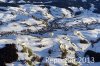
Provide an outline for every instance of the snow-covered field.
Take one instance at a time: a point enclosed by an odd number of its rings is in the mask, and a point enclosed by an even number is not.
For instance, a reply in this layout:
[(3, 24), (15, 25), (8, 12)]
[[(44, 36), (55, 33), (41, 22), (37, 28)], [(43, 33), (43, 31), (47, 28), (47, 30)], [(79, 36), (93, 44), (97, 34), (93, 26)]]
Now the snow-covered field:
[[(20, 7), (0, 7), (2, 9), (7, 10), (5, 11), (0, 11), (0, 47), (1, 49), (5, 47), (6, 44), (15, 44), (18, 51), (17, 54), (18, 54), (18, 58), (16, 61), (8, 63), (4, 62), (6, 66), (100, 66), (100, 63), (98, 62), (92, 62), (87, 59), (86, 61), (85, 61), (81, 59), (85, 58), (87, 57), (84, 57), (84, 53), (88, 50), (92, 50), (99, 53), (100, 51), (100, 28), (100, 14), (92, 13), (92, 10), (88, 10), (82, 9), (83, 8), (78, 9), (74, 7), (71, 8), (74, 12), (81, 11), (81, 13), (80, 15), (76, 15), (69, 10), (64, 8), (60, 8), (53, 6), (51, 6), (48, 8), (43, 7), (43, 5), (40, 6), (27, 4), (25, 5), (20, 5)], [(78, 58), (81, 58), (76, 61), (75, 60)], [(1, 59), (0, 58), (0, 62), (1, 64)], [(1, 51), (0, 53), (2, 54)], [(77, 58), (75, 57), (77, 56)], [(3, 65), (0, 65), (1, 66)]]

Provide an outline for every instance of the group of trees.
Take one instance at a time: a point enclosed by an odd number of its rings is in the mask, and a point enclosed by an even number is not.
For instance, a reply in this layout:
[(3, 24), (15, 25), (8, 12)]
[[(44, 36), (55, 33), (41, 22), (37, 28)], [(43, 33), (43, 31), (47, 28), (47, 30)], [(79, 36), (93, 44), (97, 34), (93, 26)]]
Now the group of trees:
[(18, 1), (27, 2), (25, 3), (30, 2), (30, 3), (37, 2), (44, 2), (53, 1), (51, 0), (6, 0), (6, 3), (12, 1), (16, 3), (20, 2)]
[[(33, 3), (34, 2), (46, 2), (50, 1), (57, 2), (73, 2), (82, 3), (84, 1), (82, 0), (6, 0), (6, 2), (12, 1), (17, 2), (21, 1)], [(100, 0), (86, 0), (85, 3), (96, 3), (100, 2)]]
[(7, 2), (13, 1), (14, 3), (18, 3), (19, 1), (26, 2), (26, 3), (29, 2), (31, 3), (36, 2), (47, 2), (51, 1), (56, 2), (65, 2), (69, 1), (67, 2), (71, 1), (75, 1), (73, 0), (4, 0), (3, 2), (9, 3)]
[(35, 0), (6, 0), (6, 2), (8, 2), (12, 1), (16, 3), (20, 2), (18, 1), (27, 2), (33, 2)]

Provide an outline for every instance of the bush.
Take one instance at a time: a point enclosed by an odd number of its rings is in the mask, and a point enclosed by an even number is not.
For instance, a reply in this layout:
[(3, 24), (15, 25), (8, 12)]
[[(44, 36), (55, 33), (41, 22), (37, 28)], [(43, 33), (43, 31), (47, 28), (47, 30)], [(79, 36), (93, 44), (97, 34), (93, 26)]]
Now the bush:
[(18, 56), (17, 51), (15, 44), (6, 44), (5, 47), (0, 49), (0, 66), (5, 66), (5, 63), (10, 63), (18, 60)]

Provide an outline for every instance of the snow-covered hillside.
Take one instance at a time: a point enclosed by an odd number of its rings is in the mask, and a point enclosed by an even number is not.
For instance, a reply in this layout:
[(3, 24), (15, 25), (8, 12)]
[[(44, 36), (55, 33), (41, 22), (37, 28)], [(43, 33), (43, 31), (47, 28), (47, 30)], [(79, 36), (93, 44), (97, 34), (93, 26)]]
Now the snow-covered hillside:
[[(21, 5), (18, 7), (9, 7), (11, 6), (5, 7), (0, 7), (1, 11), (0, 9), (0, 66), (100, 66), (100, 59), (99, 60), (99, 62), (94, 62), (90, 61), (91, 59), (89, 61), (88, 57), (84, 57), (84, 56), (88, 50), (94, 51), (94, 52), (99, 54), (99, 55), (96, 56), (99, 56), (98, 58), (100, 58), (100, 46), (100, 14), (93, 13), (93, 8), (92, 8), (89, 10), (82, 8), (83, 7), (78, 8), (74, 7), (70, 7), (71, 10), (54, 6), (50, 6), (44, 7), (43, 5), (39, 5), (25, 4), (26, 5)], [(94, 57), (95, 59), (93, 60), (97, 60), (98, 59)], [(79, 13), (80, 11), (80, 15), (75, 13)], [(81, 60), (85, 58), (87, 59), (85, 60)], [(11, 47), (10, 49), (8, 48)]]

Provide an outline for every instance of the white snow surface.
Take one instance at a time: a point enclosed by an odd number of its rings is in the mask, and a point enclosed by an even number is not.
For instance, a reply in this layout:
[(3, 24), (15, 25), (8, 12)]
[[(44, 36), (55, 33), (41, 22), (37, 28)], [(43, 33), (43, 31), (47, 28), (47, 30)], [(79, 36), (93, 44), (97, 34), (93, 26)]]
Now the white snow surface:
[[(20, 45), (25, 45), (23, 46), (28, 47), (32, 50), (33, 54), (35, 54), (41, 57), (44, 57), (44, 59), (45, 60), (41, 61), (49, 64), (49, 66), (65, 66), (66, 63), (68, 63), (63, 61), (67, 61), (64, 59), (58, 58), (61, 57), (61, 52), (59, 47), (61, 43), (61, 47), (62, 49), (64, 48), (68, 50), (68, 54), (66, 57), (67, 59), (70, 58), (75, 58), (75, 52), (71, 50), (69, 50), (70, 46), (74, 48), (76, 52), (81, 52), (85, 53), (86, 50), (92, 50), (98, 52), (100, 52), (100, 41), (96, 43), (94, 47), (91, 47), (91, 43), (90, 40), (94, 40), (94, 41), (99, 38), (100, 38), (100, 14), (96, 14), (91, 12), (92, 11), (84, 10), (83, 9), (83, 13), (78, 16), (74, 18), (69, 10), (62, 8), (60, 8), (53, 6), (52, 5), (50, 9), (46, 8), (44, 8), (40, 6), (25, 4), (27, 5), (22, 5), (19, 7), (10, 7), (4, 8), (8, 10), (9, 11), (4, 12), (0, 11), (0, 22), (2, 22), (2, 24), (0, 24), (0, 48), (2, 48), (6, 45), (5, 44), (15, 43), (17, 48), (19, 51), (23, 49), (22, 48)], [(58, 20), (56, 22), (62, 27), (67, 28), (70, 30), (59, 29), (55, 29), (51, 31), (44, 31), (42, 35), (41, 32), (39, 34), (39, 30), (48, 30), (47, 25), (47, 24), (56, 19)], [(19, 59), (23, 60), (25, 59), (30, 60), (27, 53), (23, 53), (19, 52), (18, 51)], [(16, 61), (16, 62), (5, 64), (8, 66), (31, 66), (27, 64), (26, 65)], [(81, 62), (80, 64), (82, 64), (79, 66), (98, 66), (100, 65), (99, 61), (97, 64), (96, 62), (94, 63), (85, 64)], [(82, 38), (88, 41), (89, 42), (88, 44), (84, 44), (80, 43), (80, 39)], [(41, 62), (32, 62), (35, 66), (39, 66), (38, 64)], [(80, 10), (74, 7), (72, 9), (75, 11)], [(48, 50), (52, 50), (51, 54), (48, 53)], [(75, 31), (77, 31), (81, 34), (75, 34)], [(84, 56), (82, 55), (84, 54), (80, 54), (80, 57)], [(53, 59), (51, 63), (50, 59)], [(67, 66), (71, 66), (67, 64), (66, 66)], [(48, 58), (49, 58), (49, 60), (45, 59)], [(10, 34), (7, 32), (11, 32)], [(72, 62), (75, 63), (77, 62)], [(84, 1), (86, 0), (82, 0)], [(60, 21), (59, 19), (60, 17)], [(88, 24), (88, 28), (87, 26)], [(43, 66), (42, 64), (41, 66)], [(56, 60), (58, 61), (55, 61)], [(60, 61), (62, 62), (59, 62)]]

